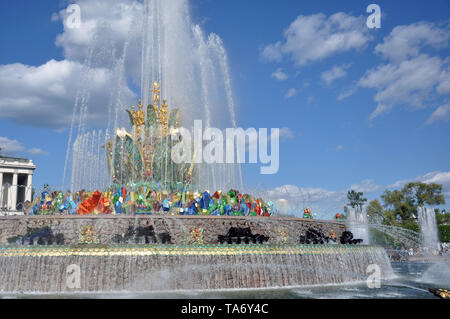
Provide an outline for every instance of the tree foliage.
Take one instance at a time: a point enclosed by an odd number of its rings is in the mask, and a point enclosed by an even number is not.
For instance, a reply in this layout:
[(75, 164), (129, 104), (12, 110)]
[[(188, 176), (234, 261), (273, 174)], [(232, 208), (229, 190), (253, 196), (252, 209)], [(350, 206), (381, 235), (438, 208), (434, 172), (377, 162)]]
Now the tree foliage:
[[(372, 224), (382, 224), (400, 227), (418, 232), (420, 231), (420, 227), (417, 221), (418, 213), (418, 207), (427, 205), (434, 207), (447, 204), (442, 193), (443, 185), (432, 183), (428, 184), (419, 182), (407, 183), (401, 190), (386, 190), (381, 196), (381, 201), (377, 199), (370, 201), (366, 210), (369, 222)], [(439, 235), (442, 242), (450, 242), (450, 214), (443, 210), (435, 208), (437, 222), (439, 230)], [(361, 208), (367, 201), (363, 193), (352, 190), (347, 192), (348, 205), (354, 208)], [(376, 237), (381, 241), (393, 245), (397, 245), (392, 238), (388, 238), (379, 231), (372, 229), (372, 236)], [(348, 207), (344, 206), (344, 214), (348, 215)]]
[(419, 182), (417, 183), (409, 183), (405, 185), (402, 191), (405, 195), (406, 201), (413, 203), (415, 207), (427, 205), (433, 206), (437, 206), (445, 204), (445, 199), (442, 193), (443, 186), (441, 184), (437, 184), (433, 183), (429, 184)]
[(442, 225), (449, 225), (450, 227), (450, 213), (437, 213), (436, 216), (437, 224)]
[(450, 242), (450, 225), (440, 225), (438, 226), (439, 234), (439, 238), (441, 242)]
[(363, 192), (357, 192), (354, 190), (349, 190), (347, 194), (347, 198), (349, 201), (348, 205), (349, 204), (352, 208), (360, 207), (361, 209), (362, 207), (367, 200), (366, 198), (363, 198)]
[(408, 221), (417, 217), (417, 211), (418, 207), (426, 205), (434, 206), (445, 204), (445, 199), (442, 193), (442, 185), (433, 183), (429, 184), (418, 182), (414, 183), (408, 183), (400, 190), (396, 190), (392, 191), (386, 190), (381, 197), (384, 203), (384, 207), (393, 214), (396, 221), (403, 222)]
[[(418, 232), (420, 231), (420, 227), (417, 221), (418, 213), (418, 207), (427, 205), (430, 206), (438, 206), (446, 204), (445, 199), (442, 193), (443, 186), (439, 184), (428, 184), (418, 182), (406, 184), (401, 190), (386, 190), (381, 196), (381, 202), (377, 199), (373, 200), (368, 204), (367, 211), (368, 218), (371, 223), (390, 225), (400, 227)], [(441, 241), (446, 242), (450, 242), (450, 214), (437, 208), (436, 207), (435, 212)], [(386, 242), (389, 241), (380, 234), (375, 234)], [(353, 199), (355, 195), (353, 193), (351, 197)]]
[(382, 205), (378, 199), (377, 199), (370, 201), (367, 207), (367, 215), (370, 222), (370, 223), (374, 223), (377, 224), (382, 223), (385, 218), (384, 210), (383, 209)]

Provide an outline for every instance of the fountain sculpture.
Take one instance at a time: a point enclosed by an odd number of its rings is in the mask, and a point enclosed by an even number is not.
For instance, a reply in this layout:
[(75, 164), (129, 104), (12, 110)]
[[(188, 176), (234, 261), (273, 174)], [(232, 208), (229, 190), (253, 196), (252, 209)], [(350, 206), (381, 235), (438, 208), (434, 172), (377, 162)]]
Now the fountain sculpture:
[(115, 144), (112, 140), (107, 143), (107, 155), (113, 182), (120, 185), (145, 181), (159, 182), (162, 188), (168, 190), (178, 190), (187, 188), (191, 182), (194, 171), (194, 163), (189, 165), (173, 163), (171, 155), (173, 145), (172, 132), (179, 127), (180, 117), (178, 108), (169, 112), (167, 102), (165, 98), (160, 105), (160, 88), (159, 83), (155, 81), (153, 85), (153, 104), (147, 106), (147, 114), (143, 109), (142, 101), (139, 99), (138, 106), (139, 110), (127, 110), (133, 131), (132, 135), (124, 129), (117, 129)]

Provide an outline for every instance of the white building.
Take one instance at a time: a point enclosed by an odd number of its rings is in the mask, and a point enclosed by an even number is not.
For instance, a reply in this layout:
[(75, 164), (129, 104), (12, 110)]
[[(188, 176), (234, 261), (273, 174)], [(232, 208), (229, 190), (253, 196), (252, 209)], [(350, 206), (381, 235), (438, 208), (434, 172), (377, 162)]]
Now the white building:
[(31, 202), (32, 198), (32, 178), (36, 167), (31, 160), (19, 158), (0, 156), (0, 214), (5, 215), (21, 214), (24, 210), (24, 206), (27, 201)]

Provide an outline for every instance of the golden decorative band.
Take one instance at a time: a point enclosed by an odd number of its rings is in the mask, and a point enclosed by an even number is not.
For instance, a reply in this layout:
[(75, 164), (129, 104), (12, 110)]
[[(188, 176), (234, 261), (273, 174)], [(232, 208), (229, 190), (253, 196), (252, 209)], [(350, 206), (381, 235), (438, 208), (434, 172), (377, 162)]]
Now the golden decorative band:
[(93, 247), (47, 247), (43, 248), (39, 247), (13, 248), (0, 248), (0, 257), (52, 257), (83, 256), (87, 257), (94, 256), (177, 256), (216, 256), (239, 255), (301, 255), (332, 254), (365, 253), (378, 248), (370, 246), (359, 247), (351, 246), (313, 246), (309, 245), (263, 246), (242, 245), (224, 246), (215, 245), (207, 246), (158, 246), (140, 246), (99, 248)]

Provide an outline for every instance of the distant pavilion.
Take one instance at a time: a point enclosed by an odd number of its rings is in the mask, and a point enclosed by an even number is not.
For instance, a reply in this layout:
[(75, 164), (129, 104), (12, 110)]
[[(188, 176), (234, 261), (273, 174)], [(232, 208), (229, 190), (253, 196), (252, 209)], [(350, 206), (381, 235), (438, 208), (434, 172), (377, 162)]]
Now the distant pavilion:
[(5, 215), (9, 215), (20, 214), (24, 212), (25, 204), (27, 201), (31, 202), (32, 198), (32, 178), (36, 167), (32, 161), (28, 159), (2, 156), (0, 154), (0, 214)]

